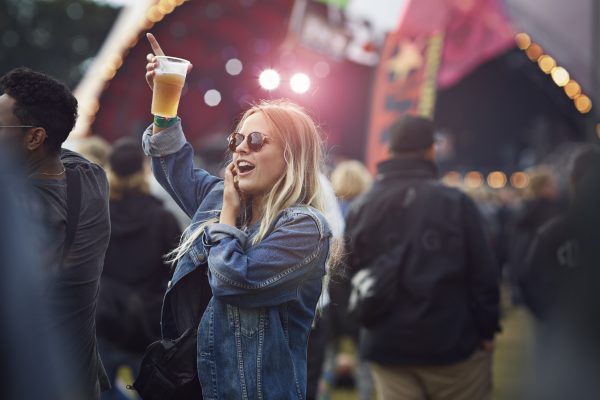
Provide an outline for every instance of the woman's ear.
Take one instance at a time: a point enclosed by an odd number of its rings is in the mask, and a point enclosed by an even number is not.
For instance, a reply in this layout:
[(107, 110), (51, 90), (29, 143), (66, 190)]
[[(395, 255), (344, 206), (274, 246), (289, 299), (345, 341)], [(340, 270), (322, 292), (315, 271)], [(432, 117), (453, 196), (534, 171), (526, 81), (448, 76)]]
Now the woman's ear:
[(40, 127), (30, 128), (30, 131), (26, 134), (25, 139), (25, 146), (29, 151), (33, 151), (37, 150), (41, 146), (42, 146), (46, 139), (47, 135), (44, 128)]

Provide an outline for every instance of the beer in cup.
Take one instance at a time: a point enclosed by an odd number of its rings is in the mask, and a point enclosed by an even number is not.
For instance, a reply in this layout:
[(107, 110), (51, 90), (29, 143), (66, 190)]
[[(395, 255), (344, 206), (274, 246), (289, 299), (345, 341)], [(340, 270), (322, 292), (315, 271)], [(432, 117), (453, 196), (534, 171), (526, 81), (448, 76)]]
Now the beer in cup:
[(155, 71), (151, 112), (154, 115), (169, 118), (174, 118), (177, 114), (178, 106), (182, 89), (184, 85), (189, 63), (189, 61), (179, 58), (167, 56), (156, 56), (158, 65)]

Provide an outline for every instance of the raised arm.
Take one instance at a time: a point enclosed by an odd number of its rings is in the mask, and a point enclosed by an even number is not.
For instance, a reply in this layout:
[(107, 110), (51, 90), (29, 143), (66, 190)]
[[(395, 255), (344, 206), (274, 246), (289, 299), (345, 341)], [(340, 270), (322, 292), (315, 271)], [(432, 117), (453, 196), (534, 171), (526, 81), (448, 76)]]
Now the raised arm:
[(201, 202), (212, 188), (221, 180), (217, 177), (213, 176), (203, 169), (195, 168), (193, 162), (193, 149), (186, 140), (179, 121), (174, 125), (165, 129), (159, 134), (152, 134), (152, 128), (148, 127), (143, 136), (143, 147), (146, 154), (152, 157), (152, 170), (157, 180), (191, 219)]
[[(156, 122), (146, 129), (143, 136), (143, 147), (145, 154), (153, 157), (152, 168), (155, 177), (188, 216), (192, 218), (202, 200), (220, 179), (212, 176), (203, 170), (194, 168), (193, 159), (193, 149), (186, 140), (183, 132), (180, 118), (171, 119), (168, 126), (158, 126)], [(156, 62), (155, 55), (163, 56), (165, 54), (155, 37), (148, 32), (147, 37), (154, 53), (147, 54), (146, 79), (151, 89), (153, 88), (153, 82), (155, 75)], [(188, 68), (191, 69), (191, 63)]]

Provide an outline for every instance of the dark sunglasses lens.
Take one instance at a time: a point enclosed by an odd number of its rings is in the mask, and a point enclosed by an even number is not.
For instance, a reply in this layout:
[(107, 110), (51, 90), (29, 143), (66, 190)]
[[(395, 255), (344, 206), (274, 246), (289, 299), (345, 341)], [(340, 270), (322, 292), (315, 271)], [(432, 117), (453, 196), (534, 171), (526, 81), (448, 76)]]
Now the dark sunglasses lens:
[(248, 135), (247, 141), (248, 139), (249, 148), (253, 151), (258, 151), (262, 148), (263, 142), (263, 136), (258, 132), (253, 132)]
[(244, 138), (242, 134), (237, 133), (233, 133), (229, 136), (228, 141), (228, 148), (231, 152), (235, 152), (237, 147), (240, 145)]
[(252, 132), (245, 137), (239, 133), (234, 133), (229, 136), (228, 141), (228, 149), (232, 152), (236, 152), (237, 147), (246, 139), (250, 150), (255, 152), (260, 150), (264, 144), (264, 140), (262, 134), (258, 132)]

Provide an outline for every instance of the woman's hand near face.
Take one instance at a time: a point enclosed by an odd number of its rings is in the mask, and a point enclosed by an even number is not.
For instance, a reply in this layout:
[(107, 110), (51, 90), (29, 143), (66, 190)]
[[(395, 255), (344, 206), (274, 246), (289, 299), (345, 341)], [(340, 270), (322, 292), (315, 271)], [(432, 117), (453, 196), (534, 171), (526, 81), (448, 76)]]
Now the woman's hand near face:
[(232, 162), (225, 169), (224, 183), (223, 204), (220, 219), (220, 223), (235, 226), (236, 224), (236, 219), (239, 214), (241, 206), (241, 194), (237, 188), (236, 165)]

